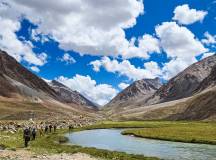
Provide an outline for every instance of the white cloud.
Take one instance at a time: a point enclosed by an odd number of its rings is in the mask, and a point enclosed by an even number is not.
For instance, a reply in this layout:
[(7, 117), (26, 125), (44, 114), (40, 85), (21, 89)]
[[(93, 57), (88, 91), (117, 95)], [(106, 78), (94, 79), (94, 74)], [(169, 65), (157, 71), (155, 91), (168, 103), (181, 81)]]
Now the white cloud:
[(66, 62), (66, 64), (71, 64), (76, 63), (76, 61), (70, 54), (66, 53), (60, 58), (57, 59), (62, 62)]
[(215, 52), (208, 52), (203, 54), (201, 59), (203, 59), (216, 54)]
[(35, 72), (40, 72), (40, 69), (38, 67), (34, 66), (30, 67), (31, 70)]
[(31, 38), (32, 40), (38, 42), (39, 41), (43, 43), (50, 41), (49, 40), (48, 36), (44, 35), (40, 33), (39, 33), (37, 29), (32, 29), (30, 30)]
[(12, 56), (17, 60), (20, 62), (21, 61), (25, 61), (31, 64), (38, 65), (36, 66), (41, 66), (45, 64), (46, 62), (46, 58), (44, 53), (38, 55), (36, 54), (32, 51), (33, 47), (34, 47), (30, 41), (20, 40), (18, 38), (15, 33), (16, 32), (20, 29), (20, 22), (14, 20), (3, 18), (0, 15), (0, 23), (1, 21), (0, 30), (0, 48), (5, 51)]
[(208, 32), (206, 32), (204, 33), (205, 39), (202, 39), (202, 43), (208, 45), (215, 45), (216, 43), (216, 35), (212, 35)]
[(179, 22), (180, 24), (184, 24), (186, 25), (194, 23), (198, 21), (202, 22), (205, 17), (208, 13), (207, 11), (198, 10), (194, 9), (190, 9), (188, 5), (189, 4), (183, 4), (185, 5), (177, 6), (174, 11), (174, 15), (173, 20), (175, 20)]
[(164, 78), (168, 79), (174, 76), (178, 73), (183, 70), (188, 66), (197, 61), (195, 57), (208, 51), (196, 37), (195, 39), (195, 35), (189, 30), (186, 27), (180, 26), (174, 22), (165, 22), (160, 25), (156, 26), (156, 33), (160, 40), (160, 44), (162, 48), (167, 54), (168, 57), (172, 59), (170, 61), (164, 65), (163, 72)]
[(129, 84), (125, 83), (121, 82), (123, 83), (121, 83), (117, 86), (122, 90), (123, 90), (129, 86)]
[(148, 62), (144, 64), (144, 67), (146, 68), (137, 68), (133, 65), (128, 60), (124, 60), (121, 62), (116, 61), (118, 60), (111, 60), (111, 59), (107, 57), (104, 57), (100, 60), (96, 60), (89, 63), (93, 66), (93, 70), (97, 72), (101, 70), (99, 69), (102, 67), (104, 67), (108, 72), (117, 73), (120, 75), (126, 76), (130, 79), (133, 80), (137, 80), (145, 78), (153, 78), (157, 77), (161, 75), (160, 69), (157, 63), (155, 62)]
[(77, 75), (71, 78), (69, 78), (61, 76), (56, 79), (58, 81), (69, 87), (73, 90), (75, 90), (79, 92), (92, 101), (97, 103), (101, 105), (103, 105), (109, 102), (113, 97), (117, 95), (118, 91), (110, 85), (106, 84), (97, 84), (95, 80), (92, 80), (90, 76), (86, 76), (78, 75), (77, 73)]
[(126, 58), (138, 57), (145, 58), (149, 58), (149, 54), (154, 53), (160, 53), (160, 49), (159, 40), (156, 38), (148, 34), (143, 35), (139, 40), (138, 38), (138, 46), (135, 45), (136, 38), (132, 38), (130, 42), (129, 47), (127, 47), (125, 51), (123, 51), (125, 59)]
[[(159, 52), (158, 43), (156, 39), (150, 36), (145, 36), (139, 39), (140, 43), (138, 47), (135, 46), (126, 39), (124, 29), (132, 27), (136, 24), (136, 19), (139, 15), (144, 13), (144, 9), (143, 0), (116, 0), (112, 1), (104, 0), (81, 0), (77, 1), (71, 0), (64, 0), (53, 3), (53, 0), (48, 0), (44, 1), (40, 0), (37, 1), (33, 0), (12, 0), (8, 1), (4, 0), (0, 0), (0, 2), (4, 2), (8, 4), (7, 6), (3, 6), (0, 10), (0, 14), (6, 17), (18, 20), (22, 17), (26, 18), (31, 22), (37, 25), (37, 29), (33, 31), (33, 39), (39, 40), (38, 34), (42, 35), (46, 35), (58, 42), (60, 47), (66, 51), (71, 50), (78, 52), (82, 55), (84, 54), (108, 56), (115, 56), (113, 57), (121, 56), (125, 58), (138, 57), (147, 58), (151, 52)], [(56, 18), (49, 18), (54, 17)]]

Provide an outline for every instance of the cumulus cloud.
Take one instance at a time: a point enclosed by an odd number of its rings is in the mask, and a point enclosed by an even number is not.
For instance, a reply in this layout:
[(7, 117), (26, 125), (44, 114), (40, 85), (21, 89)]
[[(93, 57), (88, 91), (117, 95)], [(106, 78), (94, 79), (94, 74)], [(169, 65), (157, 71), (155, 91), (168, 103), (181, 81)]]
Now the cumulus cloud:
[(89, 63), (93, 66), (93, 70), (97, 72), (101, 70), (99, 69), (102, 67), (106, 69), (106, 71), (119, 74), (127, 77), (132, 80), (137, 80), (145, 78), (154, 78), (160, 76), (161, 74), (160, 68), (156, 62), (149, 62), (145, 63), (143, 68), (137, 68), (133, 65), (128, 60), (124, 60), (121, 62), (120, 62), (117, 60), (111, 60), (111, 59), (107, 57), (104, 57), (100, 60), (96, 60)]
[(151, 35), (147, 34), (146, 34), (139, 38), (138, 41), (138, 46), (135, 45), (136, 38), (132, 38), (129, 44), (129, 47), (125, 48), (125, 51), (123, 51), (125, 59), (126, 58), (139, 57), (148, 59), (151, 53), (160, 53), (160, 49), (159, 40)]
[(167, 55), (171, 60), (167, 63), (164, 66), (163, 70), (164, 78), (168, 79), (174, 76), (188, 66), (197, 61), (195, 57), (208, 51), (203, 45), (195, 36), (190, 30), (185, 27), (181, 26), (180, 26), (174, 22), (165, 22), (160, 25), (156, 26), (155, 31), (156, 29), (156, 33), (160, 40), (160, 44), (162, 48), (167, 54)]
[[(108, 56), (113, 56), (115, 57), (120, 56), (125, 58), (138, 57), (147, 58), (151, 52), (159, 52), (158, 43), (156, 39), (150, 35), (146, 35), (138, 39), (139, 43), (138, 46), (134, 46), (133, 40), (129, 41), (126, 38), (124, 29), (132, 27), (136, 24), (136, 18), (140, 15), (144, 13), (144, 9), (143, 0), (116, 0), (112, 1), (104, 0), (81, 0), (77, 1), (69, 0), (63, 0), (55, 3), (51, 0), (42, 1), (42, 0), (34, 1), (36, 0), (12, 0), (8, 1), (4, 0), (0, 0), (0, 2), (5, 2), (6, 6), (0, 11), (1, 15), (18, 20), (22, 17), (24, 17), (39, 27), (32, 32), (33, 38), (36, 41), (40, 39), (39, 35), (46, 35), (58, 42), (60, 47), (66, 51), (71, 50), (75, 51), (81, 54), (81, 55), (86, 54)], [(50, 18), (51, 16), (56, 18)]]
[(202, 39), (202, 43), (208, 45), (215, 45), (216, 43), (216, 35), (212, 35), (208, 32), (206, 32), (204, 33), (205, 39)]
[[(25, 61), (31, 64), (38, 65), (36, 66), (41, 66), (45, 64), (46, 63), (46, 59), (47, 57), (45, 53), (39, 54), (34, 53), (32, 49), (34, 47), (30, 41), (20, 40), (18, 38), (15, 33), (16, 32), (20, 29), (20, 23), (19, 21), (3, 18), (0, 15), (0, 23), (1, 21), (0, 30), (0, 48), (5, 51), (12, 56), (18, 61)], [(1, 5), (0, 7), (1, 9)]]
[(121, 83), (117, 86), (122, 90), (128, 87), (130, 85), (126, 83), (121, 82), (123, 83)]
[(179, 21), (178, 22), (178, 23), (187, 25), (190, 24), (194, 23), (198, 21), (202, 22), (205, 17), (208, 13), (207, 11), (198, 10), (194, 9), (190, 9), (188, 5), (189, 4), (185, 4), (183, 5), (177, 6), (174, 11), (174, 15), (173, 20)]
[(31, 70), (35, 72), (40, 72), (40, 69), (38, 67), (34, 66), (30, 67)]
[(67, 64), (71, 64), (76, 63), (76, 61), (70, 54), (66, 53), (60, 58), (58, 58), (59, 61), (64, 62)]
[(95, 80), (91, 79), (91, 77), (87, 75), (87, 76), (78, 75), (78, 74), (71, 78), (69, 78), (62, 76), (61, 76), (55, 79), (73, 90), (75, 90), (79, 92), (92, 101), (97, 103), (101, 105), (103, 105), (109, 102), (113, 97), (117, 95), (118, 91), (110, 85), (106, 84), (97, 84)]

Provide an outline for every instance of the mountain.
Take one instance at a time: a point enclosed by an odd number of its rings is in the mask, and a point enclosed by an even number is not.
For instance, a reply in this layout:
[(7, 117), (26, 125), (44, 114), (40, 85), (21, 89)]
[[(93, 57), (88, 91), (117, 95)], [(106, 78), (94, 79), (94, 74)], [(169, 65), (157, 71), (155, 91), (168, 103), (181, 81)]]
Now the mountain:
[(55, 118), (59, 117), (64, 118), (78, 117), (80, 115), (85, 115), (85, 117), (91, 117), (97, 116), (95, 112), (97, 106), (91, 102), (77, 92), (70, 90), (63, 85), (53, 81), (53, 86), (52, 87), (39, 77), (31, 72), (20, 64), (14, 58), (10, 56), (5, 52), (0, 50), (0, 111), (0, 119), (29, 119), (33, 115), (39, 119)]
[(206, 89), (211, 87), (216, 86), (216, 65), (215, 65), (212, 70), (209, 76), (208, 76), (201, 82), (199, 86), (196, 90), (195, 92), (200, 92)]
[(93, 109), (98, 110), (98, 105), (95, 104), (86, 98), (78, 92), (76, 91), (74, 91), (67, 87), (61, 83), (55, 80), (52, 80), (49, 84), (58, 94), (61, 97), (65, 103), (74, 103), (78, 105), (82, 105)]
[(156, 92), (161, 86), (162, 85), (159, 78), (154, 78), (156, 79), (144, 79), (136, 81), (129, 86), (121, 92), (108, 103), (105, 107), (111, 107), (113, 106), (118, 107), (127, 105), (135, 100), (143, 99), (147, 99), (148, 98)]
[[(152, 93), (148, 91), (148, 96), (144, 95), (134, 99), (130, 99), (126, 104), (122, 99), (118, 98), (118, 103), (112, 103), (105, 107), (104, 111), (107, 117), (107, 118), (120, 120), (151, 120), (155, 119), (182, 120), (199, 120), (212, 119), (216, 120), (216, 59), (216, 55), (214, 55), (204, 59), (199, 62), (193, 64), (177, 75)], [(121, 93), (119, 95), (125, 94), (130, 96), (136, 94), (137, 92), (133, 90), (129, 90), (133, 93), (128, 94), (125, 90)], [(142, 94), (142, 89), (138, 92)], [(146, 92), (145, 88), (143, 92)], [(115, 102), (113, 99), (111, 102)]]
[(192, 96), (197, 89), (201, 84), (204, 79), (208, 77), (212, 70), (212, 69), (216, 64), (216, 55), (214, 55), (204, 59), (199, 62), (193, 64), (180, 73), (170, 80), (169, 79), (168, 83), (162, 86), (147, 102), (147, 104), (151, 104), (164, 102), (171, 101), (187, 97)]
[(59, 99), (56, 93), (47, 83), (37, 76), (18, 63), (15, 59), (10, 56), (5, 52), (4, 51), (0, 51), (0, 94), (1, 96), (12, 97), (16, 95), (21, 95), (31, 97), (37, 96), (35, 97), (43, 98), (45, 94), (51, 97)]
[(181, 112), (171, 115), (166, 118), (168, 120), (216, 120), (216, 87), (214, 87), (196, 96), (195, 96), (187, 101), (186, 100), (185, 106), (181, 106), (185, 108), (182, 112)]

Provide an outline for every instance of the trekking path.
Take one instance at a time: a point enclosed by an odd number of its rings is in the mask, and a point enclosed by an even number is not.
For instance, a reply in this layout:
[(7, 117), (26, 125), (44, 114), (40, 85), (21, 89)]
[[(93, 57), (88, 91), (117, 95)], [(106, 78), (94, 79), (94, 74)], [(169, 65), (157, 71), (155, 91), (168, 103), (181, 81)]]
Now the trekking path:
[(88, 155), (83, 153), (69, 154), (64, 154), (66, 153), (61, 154), (45, 155), (47, 154), (40, 155), (36, 155), (32, 153), (29, 151), (23, 149), (21, 150), (14, 151), (8, 150), (0, 150), (0, 160), (101, 160), (92, 157)]

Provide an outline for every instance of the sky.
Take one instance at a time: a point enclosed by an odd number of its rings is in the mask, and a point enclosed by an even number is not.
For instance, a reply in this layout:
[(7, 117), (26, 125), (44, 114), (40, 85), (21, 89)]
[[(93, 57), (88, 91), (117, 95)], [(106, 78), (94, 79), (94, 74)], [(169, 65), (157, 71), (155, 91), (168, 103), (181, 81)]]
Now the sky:
[(216, 50), (216, 0), (108, 0), (63, 0), (59, 1), (47, 0), (0, 0), (0, 49), (7, 52), (23, 65), (37, 75), (46, 80), (57, 80), (74, 90), (76, 90), (91, 100), (101, 105), (103, 105), (107, 103), (122, 90), (135, 81), (145, 78), (154, 78), (159, 77), (164, 83), (190, 65), (204, 58), (215, 54)]

